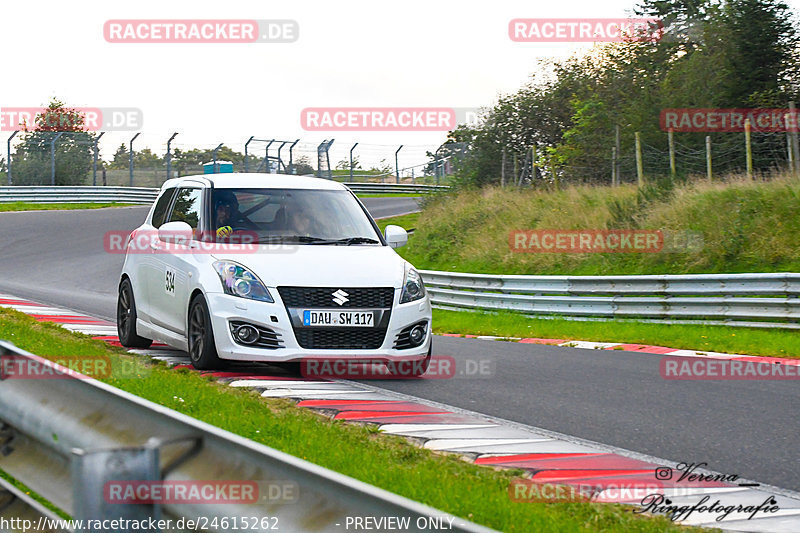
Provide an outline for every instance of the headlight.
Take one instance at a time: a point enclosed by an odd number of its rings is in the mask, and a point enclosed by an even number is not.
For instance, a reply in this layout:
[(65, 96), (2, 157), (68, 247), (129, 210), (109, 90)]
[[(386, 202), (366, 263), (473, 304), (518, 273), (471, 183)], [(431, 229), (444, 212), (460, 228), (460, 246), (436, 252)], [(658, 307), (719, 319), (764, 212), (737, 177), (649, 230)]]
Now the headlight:
[(260, 280), (251, 271), (239, 264), (231, 261), (215, 261), (213, 266), (218, 274), (222, 283), (224, 292), (230, 295), (272, 303), (275, 303), (268, 290)]
[(401, 304), (410, 302), (421, 299), (425, 296), (425, 290), (421, 276), (414, 268), (409, 268), (406, 274), (400, 301)]

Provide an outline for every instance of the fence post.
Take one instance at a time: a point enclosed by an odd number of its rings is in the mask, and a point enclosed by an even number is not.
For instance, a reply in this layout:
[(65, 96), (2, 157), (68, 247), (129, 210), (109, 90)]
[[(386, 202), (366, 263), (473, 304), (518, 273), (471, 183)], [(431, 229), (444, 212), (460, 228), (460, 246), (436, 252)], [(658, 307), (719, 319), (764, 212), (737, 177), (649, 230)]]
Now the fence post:
[(213, 172), (214, 174), (218, 173), (217, 162), (217, 154), (223, 145), (223, 143), (220, 143), (212, 152), (212, 166)]
[(248, 147), (250, 143), (254, 138), (254, 136), (251, 136), (245, 144), (244, 147), (244, 164), (245, 172), (249, 172), (248, 150)]
[(352, 183), (354, 179), (354, 175), (353, 173), (354, 169), (353, 156), (353, 150), (357, 147), (359, 143), (357, 141), (351, 148), (349, 153), (350, 155), (350, 182)]
[(98, 143), (100, 139), (106, 132), (100, 132), (99, 136), (94, 139), (93, 148), (93, 186), (96, 186), (97, 169), (98, 151), (99, 151), (98, 147)]
[(750, 119), (745, 119), (744, 124), (745, 133), (746, 151), (746, 170), (748, 180), (753, 178), (752, 151), (751, 144), (751, 126)]
[(615, 127), (615, 144), (617, 156), (616, 166), (615, 170), (615, 174), (617, 178), (618, 183), (621, 182), (621, 164), (620, 160), (621, 156), (621, 143), (620, 128), (618, 124)]
[[(789, 173), (793, 175), (794, 164), (793, 149), (792, 151), (791, 139), (789, 131), (787, 131), (786, 134), (787, 149), (788, 165), (788, 169)], [(784, 116), (786, 116), (788, 121), (788, 114)]]
[(171, 178), (171, 143), (178, 134), (176, 131), (169, 139), (167, 143), (166, 164), (167, 180)]
[(293, 175), (297, 174), (294, 168), (293, 159), (293, 150), (295, 146), (299, 141), (301, 139), (297, 139), (290, 145), (289, 152), (289, 174)]
[(793, 160), (794, 164), (793, 169), (795, 176), (800, 175), (800, 156), (800, 141), (798, 138), (798, 118), (794, 101), (789, 101), (789, 109), (794, 127), (790, 129), (790, 135), (793, 154)]
[(505, 177), (506, 155), (506, 150), (504, 147), (502, 151), (501, 170), (501, 188), (505, 188)]
[(711, 141), (711, 136), (706, 136), (706, 148), (707, 170), (707, 177), (710, 182), (713, 178), (712, 169)]
[(635, 131), (635, 145), (636, 155), (637, 177), (637, 182), (639, 187), (643, 186), (644, 181), (643, 172), (642, 152), (641, 148), (640, 133)]
[(7, 169), (8, 185), (12, 185), (12, 159), (10, 151), (11, 149), (11, 142), (14, 137), (19, 133), (19, 130), (15, 130), (7, 140)]
[(534, 143), (531, 147), (531, 185), (534, 185), (535, 181), (537, 164), (537, 148)]
[(672, 129), (669, 129), (668, 134), (669, 155), (670, 169), (671, 177), (675, 179), (676, 173), (675, 149), (674, 147), (674, 134)]
[(617, 155), (616, 148), (615, 145), (612, 149), (612, 155), (611, 178), (611, 182), (612, 186), (617, 186), (616, 165), (617, 159)]
[(136, 138), (142, 133), (140, 131), (130, 139), (129, 144), (129, 186), (133, 187), (134, 181), (134, 160), (133, 143)]
[(400, 151), (403, 147), (401, 144), (395, 153), (396, 178), (396, 183), (400, 184), (399, 168), (398, 159), (398, 155)]
[(55, 186), (55, 144), (59, 138), (63, 135), (63, 132), (60, 132), (55, 135), (50, 144), (51, 146), (51, 185)]

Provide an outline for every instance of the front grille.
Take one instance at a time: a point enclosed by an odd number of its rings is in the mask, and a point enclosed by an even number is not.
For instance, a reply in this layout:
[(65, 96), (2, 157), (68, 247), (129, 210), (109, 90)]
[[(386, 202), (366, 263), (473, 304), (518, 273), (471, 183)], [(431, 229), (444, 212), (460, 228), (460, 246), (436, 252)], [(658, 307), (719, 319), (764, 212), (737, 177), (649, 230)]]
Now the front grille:
[(295, 328), (295, 335), (300, 346), (306, 349), (379, 349), (383, 343), (386, 333), (386, 328), (351, 328), (343, 329), (299, 328)]
[[(288, 308), (298, 308), (302, 307), (315, 308), (391, 308), (394, 297), (394, 289), (390, 287), (376, 288), (313, 287), (312, 287), (278, 287), (278, 291), (284, 304)], [(347, 293), (345, 297), (348, 301), (340, 305), (334, 302), (334, 294), (337, 290)]]
[[(240, 321), (230, 321), (230, 327), (233, 339), (236, 343), (243, 346), (263, 348), (268, 349), (276, 349), (285, 347), (282, 343), (281, 335), (274, 332), (272, 329)], [(259, 339), (254, 343), (250, 344), (246, 344), (239, 341), (235, 334), (238, 329), (244, 325), (248, 325), (257, 329), (259, 333)]]
[(427, 326), (427, 321), (422, 321), (417, 323), (410, 325), (402, 329), (400, 333), (396, 336), (393, 348), (402, 350), (420, 346), (419, 344), (416, 345), (411, 342), (410, 337), (410, 332), (416, 325), (421, 324)]

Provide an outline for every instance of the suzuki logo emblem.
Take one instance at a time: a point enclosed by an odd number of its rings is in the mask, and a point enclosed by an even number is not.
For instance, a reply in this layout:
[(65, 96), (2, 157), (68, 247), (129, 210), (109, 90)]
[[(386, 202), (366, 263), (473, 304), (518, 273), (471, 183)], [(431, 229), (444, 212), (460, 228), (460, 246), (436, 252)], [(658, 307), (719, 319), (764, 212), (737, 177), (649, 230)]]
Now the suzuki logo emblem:
[(350, 300), (346, 297), (350, 294), (340, 289), (332, 293), (333, 298), (333, 302), (341, 306), (348, 302)]

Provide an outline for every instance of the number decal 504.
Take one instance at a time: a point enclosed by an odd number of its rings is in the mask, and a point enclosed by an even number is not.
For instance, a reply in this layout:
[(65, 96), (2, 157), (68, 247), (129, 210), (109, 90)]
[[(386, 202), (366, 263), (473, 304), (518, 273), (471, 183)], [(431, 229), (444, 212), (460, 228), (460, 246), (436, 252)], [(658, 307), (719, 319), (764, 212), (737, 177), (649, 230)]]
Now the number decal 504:
[(174, 296), (175, 292), (175, 271), (168, 268), (167, 267), (165, 275), (165, 289), (167, 294)]

